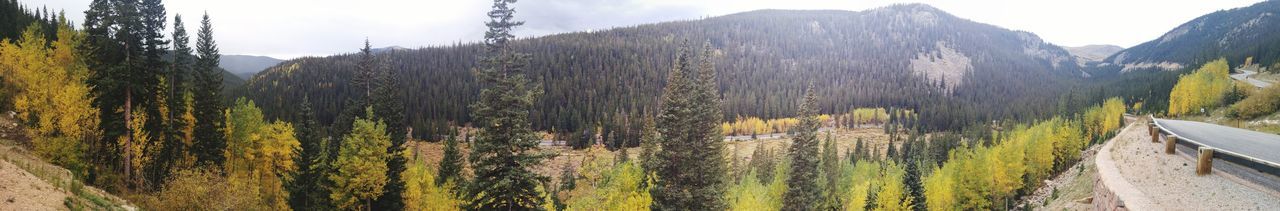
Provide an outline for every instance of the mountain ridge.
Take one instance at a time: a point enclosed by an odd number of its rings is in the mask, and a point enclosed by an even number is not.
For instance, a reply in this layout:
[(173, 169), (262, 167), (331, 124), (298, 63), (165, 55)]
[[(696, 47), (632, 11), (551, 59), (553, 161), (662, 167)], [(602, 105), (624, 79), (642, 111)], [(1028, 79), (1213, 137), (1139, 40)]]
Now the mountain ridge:
[(1280, 64), (1280, 51), (1270, 50), (1280, 48), (1280, 28), (1280, 1), (1264, 1), (1249, 6), (1218, 11), (1200, 16), (1176, 27), (1157, 38), (1119, 52), (1105, 59), (1103, 66), (1115, 65), (1121, 73), (1144, 69), (1175, 70), (1191, 67), (1220, 58), (1224, 58), (1233, 63), (1241, 62), (1247, 57), (1254, 56), (1255, 60), (1267, 64)]
[[(924, 4), (903, 4), (862, 11), (816, 10), (760, 10), (694, 20), (673, 21), (594, 31), (566, 33), (517, 40), (511, 45), (517, 50), (534, 55), (526, 71), (532, 79), (544, 85), (545, 96), (538, 100), (532, 119), (538, 129), (573, 129), (654, 110), (675, 52), (683, 46), (695, 47), (705, 40), (712, 46), (728, 119), (738, 115), (772, 118), (794, 115), (794, 101), (810, 80), (820, 89), (823, 112), (835, 112), (855, 107), (903, 107), (936, 114), (920, 121), (932, 128), (952, 128), (972, 122), (1004, 117), (1027, 118), (1046, 116), (1054, 111), (1030, 107), (1037, 105), (1048, 107), (1065, 86), (1086, 76), (1066, 50), (1042, 40), (1036, 35), (963, 19)], [(479, 88), (470, 72), (483, 49), (479, 43), (401, 50), (378, 54), (406, 85), (409, 114), (413, 127), (423, 128), (448, 122), (469, 123), (467, 106)], [(318, 113), (335, 113), (350, 96), (349, 78), (354, 68), (354, 54), (342, 54), (333, 56), (300, 58), (281, 62), (248, 81), (246, 94), (277, 117), (287, 118), (289, 105), (306, 95), (314, 101), (332, 102), (316, 106)], [(331, 116), (321, 116), (321, 122), (331, 121)]]

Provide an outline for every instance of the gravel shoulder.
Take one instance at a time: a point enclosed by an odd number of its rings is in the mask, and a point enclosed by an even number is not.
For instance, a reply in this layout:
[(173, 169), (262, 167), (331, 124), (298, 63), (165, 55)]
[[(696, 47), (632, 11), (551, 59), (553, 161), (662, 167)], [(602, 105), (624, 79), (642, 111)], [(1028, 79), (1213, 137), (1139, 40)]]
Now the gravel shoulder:
[(1128, 127), (1113, 140), (1109, 153), (1121, 177), (1144, 195), (1150, 198), (1150, 203), (1158, 209), (1171, 210), (1272, 210), (1280, 207), (1280, 198), (1276, 198), (1275, 190), (1257, 189), (1223, 176), (1221, 172), (1215, 170), (1213, 174), (1202, 176), (1195, 176), (1195, 162), (1191, 157), (1179, 154), (1169, 155), (1163, 153), (1163, 144), (1151, 143), (1145, 127)]

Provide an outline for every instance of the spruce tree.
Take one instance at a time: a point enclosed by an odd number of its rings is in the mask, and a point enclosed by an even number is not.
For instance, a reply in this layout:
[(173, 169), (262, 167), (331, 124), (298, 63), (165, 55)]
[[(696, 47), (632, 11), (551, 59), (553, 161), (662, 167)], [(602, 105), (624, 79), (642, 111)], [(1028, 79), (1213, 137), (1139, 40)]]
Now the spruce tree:
[(645, 118), (643, 128), (641, 131), (641, 150), (639, 157), (641, 166), (644, 172), (643, 180), (645, 185), (649, 185), (649, 179), (654, 175), (656, 171), (661, 165), (660, 160), (656, 157), (659, 150), (660, 139), (653, 118)]
[(660, 145), (662, 149), (657, 155), (660, 165), (656, 172), (657, 176), (655, 186), (651, 191), (653, 202), (651, 207), (657, 210), (722, 210), (727, 206), (722, 197), (726, 189), (724, 177), (726, 173), (723, 136), (719, 127), (721, 119), (719, 95), (716, 86), (714, 65), (711, 61), (711, 50), (708, 45), (697, 68), (693, 66), (686, 46), (682, 47), (676, 55), (674, 66), (670, 71), (661, 106), (661, 111), (657, 120), (657, 129), (663, 140)]
[(479, 129), (469, 158), (475, 177), (467, 186), (464, 198), (468, 202), (465, 207), (472, 210), (491, 210), (540, 209), (545, 202), (539, 186), (550, 179), (531, 170), (553, 155), (535, 151), (539, 143), (539, 137), (532, 128), (529, 116), (534, 101), (539, 93), (524, 75), (529, 55), (517, 52), (508, 45), (515, 36), (509, 33), (515, 27), (524, 23), (512, 20), (515, 10), (510, 7), (516, 0), (495, 0), (489, 15), (490, 21), (485, 24), (490, 28), (485, 34), (486, 57), (479, 62), (481, 66), (479, 70), (474, 71), (486, 87), (481, 90), (478, 100), (471, 106), (475, 123)]
[[(359, 56), (359, 60), (353, 73), (352, 84), (349, 91), (355, 94), (347, 98), (342, 111), (336, 117), (332, 125), (332, 131), (339, 132), (345, 132), (350, 130), (354, 120), (360, 118), (374, 118), (364, 116), (366, 113), (362, 110), (372, 104), (374, 87), (376, 83), (375, 79), (376, 75), (376, 59), (372, 52), (370, 42), (366, 39), (363, 46), (360, 50)], [(341, 144), (336, 142), (330, 144), (332, 148)]]
[(920, 211), (928, 210), (925, 201), (924, 189), (921, 182), (921, 177), (917, 161), (908, 158), (906, 162), (906, 172), (904, 180), (907, 190), (907, 194), (911, 197), (910, 204), (913, 210)]
[[(388, 169), (386, 173), (388, 179), (383, 193), (374, 204), (373, 209), (378, 210), (404, 210), (403, 195), (405, 184), (400, 175), (406, 170), (406, 158), (403, 154), (408, 135), (404, 111), (403, 90), (395, 71), (384, 68), (373, 67), (375, 75), (374, 79), (375, 87), (373, 91), (372, 102), (376, 118), (384, 121), (387, 125), (387, 130), (390, 134), (390, 146), (386, 149), (389, 156), (386, 165)], [(376, 62), (368, 65), (376, 65), (381, 64)], [(369, 44), (366, 40), (366, 49)]]
[(290, 207), (296, 210), (330, 210), (334, 208), (331, 202), (329, 188), (325, 186), (329, 170), (328, 166), (326, 138), (322, 133), (322, 129), (317, 122), (308, 97), (304, 97), (300, 106), (300, 116), (296, 123), (297, 129), (296, 137), (300, 143), (300, 147), (295, 150), (294, 162), (296, 169), (293, 179), (288, 185)]
[(800, 106), (798, 117), (800, 121), (799, 125), (795, 128), (797, 133), (789, 150), (789, 155), (791, 160), (790, 173), (787, 181), (788, 187), (784, 196), (782, 210), (817, 210), (822, 203), (822, 195), (820, 187), (818, 187), (819, 143), (817, 139), (817, 132), (819, 124), (816, 114), (816, 100), (812, 86), (806, 90), (805, 96)]
[(197, 154), (197, 164), (207, 166), (221, 166), (225, 159), (222, 153), (227, 145), (224, 130), (225, 120), (223, 98), (221, 92), (223, 87), (221, 71), (218, 67), (220, 56), (218, 48), (212, 34), (213, 33), (209, 16), (206, 12), (202, 18), (201, 25), (197, 37), (197, 52), (199, 57), (196, 61), (194, 76), (194, 114), (196, 118), (195, 137), (193, 151)]
[[(95, 169), (89, 179), (94, 180), (96, 175), (109, 171), (120, 172), (128, 184), (136, 186), (142, 177), (133, 174), (141, 169), (134, 169), (129, 157), (123, 155), (123, 148), (134, 148), (133, 144), (155, 143), (151, 140), (133, 140), (133, 131), (140, 131), (155, 135), (148, 138), (163, 140), (164, 126), (159, 110), (162, 102), (158, 102), (157, 96), (163, 94), (160, 80), (165, 64), (158, 56), (164, 51), (165, 42), (160, 32), (164, 30), (163, 7), (158, 1), (119, 0), (115, 1), (94, 0), (86, 13), (84, 28), (86, 37), (80, 49), (88, 54), (86, 63), (91, 71), (89, 81), (94, 98), (92, 105), (99, 109), (99, 127), (103, 132), (101, 138), (90, 147), (102, 151), (94, 155)], [(140, 129), (125, 123), (133, 119), (133, 110), (142, 109), (140, 113), (154, 118), (147, 118)]]
[[(185, 138), (181, 131), (194, 123), (185, 121), (180, 117), (187, 112), (187, 102), (184, 97), (191, 89), (190, 77), (193, 61), (192, 50), (189, 45), (189, 37), (185, 28), (181, 15), (179, 14), (174, 17), (174, 27), (172, 43), (173, 47), (171, 67), (168, 73), (168, 81), (170, 93), (167, 98), (170, 118), (169, 129), (171, 131), (170, 140), (181, 140)], [(175, 159), (190, 151), (187, 147), (179, 141), (171, 147), (166, 147)]]
[(823, 205), (822, 209), (829, 210), (841, 210), (842, 203), (839, 188), (839, 180), (841, 177), (841, 164), (842, 160), (839, 159), (835, 140), (829, 132), (826, 135), (822, 150), (821, 163), (824, 182), (823, 191)]
[(461, 154), (458, 147), (457, 135), (449, 135), (444, 144), (443, 158), (441, 160), (439, 166), (438, 175), (435, 181), (437, 186), (450, 182), (448, 181), (461, 182), (462, 160)]
[[(169, 54), (167, 46), (170, 42), (165, 39), (164, 31), (166, 27), (167, 17), (164, 5), (160, 0), (139, 0), (137, 8), (142, 27), (144, 68), (137, 70), (143, 95), (138, 95), (139, 104), (148, 106), (140, 106), (146, 116), (151, 117), (144, 124), (144, 129), (152, 140), (143, 140), (138, 144), (147, 143), (158, 143), (159, 149), (150, 149), (161, 152), (152, 157), (152, 163), (146, 166), (145, 178), (149, 188), (158, 188), (168, 176), (171, 166), (180, 156), (178, 149), (173, 149), (182, 144), (177, 130), (172, 129), (170, 120), (177, 117), (172, 113), (162, 114), (161, 107), (169, 107), (171, 111), (170, 102), (181, 102), (181, 98), (172, 95), (170, 87), (164, 84), (172, 84), (172, 81), (165, 81), (166, 76), (170, 74), (170, 66), (163, 56)], [(143, 146), (149, 148), (153, 146)]]

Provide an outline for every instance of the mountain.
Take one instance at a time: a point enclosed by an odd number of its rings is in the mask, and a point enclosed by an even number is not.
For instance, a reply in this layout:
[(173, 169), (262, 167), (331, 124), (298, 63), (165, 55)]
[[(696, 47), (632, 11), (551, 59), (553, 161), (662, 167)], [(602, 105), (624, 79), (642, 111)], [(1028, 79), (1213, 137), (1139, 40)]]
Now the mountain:
[(399, 46), (388, 46), (390, 47), (376, 48), (369, 49), (372, 53), (379, 54), (387, 52), (391, 52), (400, 51), (410, 50), (411, 49)]
[(1124, 49), (1123, 47), (1112, 45), (1084, 45), (1086, 46), (1070, 47), (1064, 47), (1071, 54), (1076, 57), (1077, 61), (1082, 65), (1088, 62), (1096, 62), (1101, 61), (1111, 55)]
[[(854, 107), (895, 107), (912, 109), (924, 115), (913, 121), (925, 129), (951, 129), (995, 119), (1035, 119), (1055, 113), (1055, 98), (1085, 76), (1073, 55), (1029, 32), (1015, 31), (960, 18), (924, 4), (904, 4), (856, 12), (828, 10), (760, 10), (703, 19), (657, 23), (589, 32), (566, 33), (513, 41), (512, 47), (532, 56), (526, 73), (544, 89), (531, 117), (536, 127), (543, 130), (571, 131), (596, 125), (608, 125), (655, 111), (675, 53), (683, 46), (690, 46), (696, 53), (704, 41), (710, 44), (723, 96), (726, 117), (751, 116), (768, 118), (793, 116), (798, 99), (807, 85), (813, 84), (822, 97), (819, 104), (823, 113), (845, 112)], [(469, 123), (469, 106), (481, 88), (471, 73), (483, 51), (483, 44), (471, 43), (393, 51), (377, 54), (404, 84), (409, 120), (418, 132), (429, 133), (446, 122)], [(322, 123), (329, 123), (351, 96), (350, 82), (357, 58), (355, 53), (322, 57), (308, 57), (289, 60), (270, 68), (248, 81), (244, 95), (256, 101), (270, 117), (289, 119), (299, 100), (309, 96)]]
[(269, 67), (279, 64), (282, 60), (264, 56), (242, 55), (222, 55), (220, 61), (220, 67), (229, 71), (240, 78), (243, 79), (251, 78), (255, 74)]
[(1171, 30), (1158, 38), (1121, 51), (1105, 59), (1104, 65), (1114, 65), (1122, 72), (1143, 69), (1175, 70), (1194, 66), (1219, 58), (1225, 58), (1233, 64), (1243, 62), (1246, 57), (1253, 56), (1255, 60), (1265, 65), (1280, 64), (1280, 34), (1280, 1), (1265, 1), (1246, 7), (1218, 11), (1198, 17)]

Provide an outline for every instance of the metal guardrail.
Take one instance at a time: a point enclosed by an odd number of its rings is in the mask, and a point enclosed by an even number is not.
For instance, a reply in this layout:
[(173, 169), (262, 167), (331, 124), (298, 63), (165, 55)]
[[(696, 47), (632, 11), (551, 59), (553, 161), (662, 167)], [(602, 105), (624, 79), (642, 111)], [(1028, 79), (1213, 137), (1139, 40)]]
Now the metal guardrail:
[[(1194, 149), (1200, 147), (1207, 147), (1213, 149), (1214, 152), (1212, 156), (1219, 159), (1247, 167), (1269, 174), (1276, 176), (1280, 176), (1280, 163), (1265, 160), (1216, 147), (1206, 145), (1199, 141), (1197, 141), (1186, 136), (1180, 135), (1171, 130), (1167, 129), (1156, 120), (1153, 115), (1148, 115), (1158, 130), (1160, 135), (1167, 133), (1178, 137), (1178, 144), (1190, 147)], [(1168, 140), (1164, 137), (1161, 137), (1162, 140)]]

